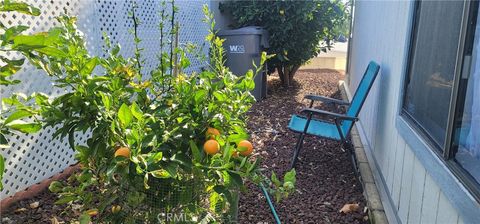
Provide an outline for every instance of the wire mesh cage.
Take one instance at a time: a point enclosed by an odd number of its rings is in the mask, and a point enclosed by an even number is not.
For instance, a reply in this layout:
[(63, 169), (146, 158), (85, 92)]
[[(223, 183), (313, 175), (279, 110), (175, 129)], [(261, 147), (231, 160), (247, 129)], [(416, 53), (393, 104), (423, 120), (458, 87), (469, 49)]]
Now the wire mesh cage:
[(238, 199), (238, 192), (233, 193), (236, 202), (226, 208), (224, 204), (216, 204), (213, 208), (209, 202), (210, 192), (205, 191), (205, 181), (194, 174), (189, 177), (183, 177), (181, 180), (172, 178), (167, 179), (153, 178), (148, 182), (149, 189), (142, 188), (126, 187), (124, 189), (125, 195), (120, 196), (123, 203), (123, 205), (118, 213), (112, 213), (111, 216), (106, 218), (113, 223), (129, 223), (133, 224), (148, 223), (208, 223), (212, 222), (223, 223), (236, 223), (236, 210)]

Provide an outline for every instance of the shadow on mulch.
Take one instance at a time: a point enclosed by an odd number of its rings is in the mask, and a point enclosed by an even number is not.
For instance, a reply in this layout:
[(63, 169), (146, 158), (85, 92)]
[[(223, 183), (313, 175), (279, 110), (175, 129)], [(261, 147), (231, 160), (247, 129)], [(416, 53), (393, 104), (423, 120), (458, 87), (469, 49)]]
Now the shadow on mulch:
[[(307, 135), (296, 166), (297, 176), (296, 192), (287, 199), (275, 204), (282, 223), (369, 223), (363, 219), (367, 215), (362, 211), (366, 204), (360, 186), (355, 176), (348, 154), (342, 150), (339, 142)], [(262, 158), (262, 168), (265, 169), (264, 174), (270, 175), (272, 170), (282, 176), (288, 169), (298, 135), (287, 128), (291, 114), (297, 113), (304, 107), (308, 106), (309, 101), (303, 99), (304, 94), (316, 94), (341, 99), (340, 93), (337, 86), (339, 80), (343, 79), (343, 75), (335, 70), (321, 69), (298, 70), (293, 87), (287, 89), (281, 86), (278, 77), (272, 76), (268, 78), (268, 98), (255, 104), (249, 113), (249, 130), (256, 149), (256, 155)], [(248, 193), (243, 194), (240, 200), (239, 223), (274, 223), (273, 217), (263, 195), (258, 187), (250, 183)], [(360, 203), (359, 211), (347, 214), (338, 213), (345, 203)], [(316, 103), (315, 108), (344, 113), (343, 108), (336, 108), (331, 105)]]

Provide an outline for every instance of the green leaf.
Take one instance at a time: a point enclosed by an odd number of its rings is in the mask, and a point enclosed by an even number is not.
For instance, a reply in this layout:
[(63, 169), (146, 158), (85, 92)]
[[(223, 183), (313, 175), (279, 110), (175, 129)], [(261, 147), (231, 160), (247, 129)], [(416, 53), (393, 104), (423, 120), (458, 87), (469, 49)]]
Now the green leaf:
[(162, 152), (158, 152), (154, 154), (153, 156), (153, 160), (156, 164), (157, 163), (162, 160), (163, 156), (163, 153)]
[(0, 56), (1, 61), (2, 60), (8, 64), (16, 66), (22, 66), (25, 60), (24, 58), (15, 60), (16, 59), (10, 59)]
[(193, 140), (189, 140), (190, 148), (192, 151), (193, 158), (194, 162), (200, 162), (202, 160), (202, 156), (201, 152)]
[(274, 172), (272, 172), (271, 176), (271, 180), (273, 184), (277, 187), (281, 186), (281, 184), (280, 180), (279, 180)]
[(227, 200), (229, 203), (233, 203), (233, 199), (231, 194), (229, 190), (224, 186), (220, 185), (217, 185), (213, 187), (213, 190), (219, 194), (223, 194), (227, 199)]
[(289, 182), (293, 184), (294, 186), (296, 182), (296, 173), (295, 169), (293, 169), (289, 171), (285, 174), (284, 178), (284, 182)]
[(114, 201), (118, 199), (118, 196), (112, 196), (114, 197), (110, 197), (106, 200), (101, 203), (100, 204), (98, 207), (98, 212), (101, 213), (104, 211), (107, 206), (111, 205)]
[(88, 181), (92, 179), (93, 178), (93, 174), (88, 171), (83, 171), (82, 173), (77, 176), (77, 179), (79, 183), (83, 183)]
[(70, 129), (68, 136), (68, 141), (70, 146), (72, 150), (75, 150), (75, 125), (73, 125)]
[(182, 69), (185, 69), (191, 64), (188, 58), (186, 56), (185, 58), (183, 54), (180, 60), (180, 65)]
[(3, 133), (0, 133), (0, 149), (4, 148), (8, 148), (10, 147), (8, 143), (9, 143), (7, 139)]
[(124, 103), (125, 104), (122, 104), (118, 112), (118, 116), (120, 120), (120, 121), (124, 127), (127, 127), (132, 121), (133, 116), (129, 107)]
[(214, 92), (213, 94), (214, 96), (217, 100), (223, 102), (221, 101), (225, 101), (227, 100), (227, 96), (224, 94), (220, 92)]
[(191, 158), (182, 153), (176, 153), (178, 154), (174, 154), (170, 159), (172, 161), (176, 162), (181, 165), (187, 168), (191, 168), (192, 167), (192, 163)]
[(227, 164), (230, 160), (234, 149), (233, 146), (232, 146), (228, 143), (227, 143), (224, 148), (223, 153), (223, 158), (224, 164)]
[(128, 191), (127, 193), (126, 200), (128, 205), (132, 207), (135, 207), (141, 204), (145, 200), (146, 196), (144, 193), (136, 191)]
[(28, 123), (24, 121), (20, 120), (15, 120), (5, 125), (8, 127), (15, 130), (25, 133), (33, 133), (37, 132), (42, 128), (41, 124), (35, 123)]
[(87, 224), (91, 223), (91, 218), (89, 214), (85, 213), (83, 213), (79, 218), (79, 223), (82, 224)]
[(174, 163), (170, 162), (171, 163), (167, 163), (165, 167), (164, 165), (164, 169), (171, 175), (169, 176), (176, 177), (177, 173), (177, 169), (178, 165)]
[(247, 172), (248, 173), (249, 173), (253, 171), (258, 165), (260, 162), (260, 160), (259, 159), (255, 159), (255, 161), (252, 165), (251, 163), (249, 167), (248, 165)]
[(145, 189), (149, 189), (151, 187), (148, 185), (148, 181), (149, 175), (148, 173), (145, 173), (144, 178), (144, 182), (143, 180), (144, 186)]
[(107, 95), (109, 94), (103, 92), (99, 92), (100, 96), (101, 96), (102, 102), (105, 107), (106, 110), (109, 110), (111, 108), (111, 104), (110, 95)]
[(9, 115), (5, 121), (5, 124), (7, 124), (15, 120), (16, 120), (27, 117), (32, 116), (33, 114), (32, 112), (24, 110), (19, 110)]
[(98, 208), (100, 214), (101, 213), (102, 213), (108, 205), (111, 205), (114, 201), (118, 199), (118, 196), (113, 196), (111, 197), (110, 197), (106, 200), (101, 203)]
[(83, 75), (90, 75), (93, 71), (97, 65), (99, 61), (97, 57), (92, 57), (94, 58), (90, 58), (87, 63), (85, 63), (83, 67), (80, 71), (80, 74)]
[(232, 183), (232, 179), (228, 172), (227, 171), (223, 171), (222, 170), (221, 175), (223, 179), (223, 182), (225, 186), (230, 187)]
[(241, 162), (240, 167), (241, 168), (244, 166), (247, 160), (247, 157), (244, 157)]
[(153, 174), (151, 175), (157, 178), (170, 178), (171, 176), (169, 172), (163, 169), (159, 169), (161, 170), (156, 170), (149, 173)]
[(1, 44), (3, 45), (6, 45), (11, 39), (11, 38), (16, 36), (18, 35), (29, 28), (28, 26), (19, 25), (17, 26), (9, 27), (5, 32), (3, 35), (2, 40), (5, 41)]
[(63, 184), (61, 182), (57, 181), (53, 181), (49, 186), (48, 188), (50, 192), (56, 193), (60, 192), (63, 188)]
[(0, 4), (0, 11), (7, 12), (11, 12), (13, 11), (29, 15), (37, 16), (40, 15), (40, 11), (39, 9), (25, 3), (20, 2), (16, 2), (4, 1), (3, 4)]
[(209, 199), (210, 205), (210, 209), (215, 212), (218, 210), (219, 210), (221, 200), (221, 196), (216, 192), (212, 192), (210, 195)]
[(65, 58), (68, 55), (56, 47), (59, 41), (59, 36), (62, 32), (58, 29), (53, 29), (47, 33), (42, 33), (31, 35), (19, 35), (12, 38), (13, 42), (12, 50), (13, 49), (20, 51), (36, 51), (47, 55), (49, 56)]
[(20, 70), (21, 68), (20, 66), (16, 66), (13, 64), (8, 63), (5, 65), (0, 67), (0, 77), (5, 78), (10, 76), (14, 74)]
[(264, 51), (262, 51), (261, 56), (260, 64), (263, 65), (267, 59), (267, 53)]
[(142, 119), (143, 121), (143, 113), (139, 107), (136, 102), (135, 103), (134, 101), (130, 107), (131, 112), (134, 117), (141, 121)]
[(40, 48), (46, 47), (45, 43), (47, 38), (47, 34), (41, 33), (43, 34), (29, 35), (19, 35), (12, 38), (13, 42), (13, 44), (12, 48), (19, 50), (32, 50)]
[(250, 69), (246, 72), (245, 77), (248, 79), (253, 79), (254, 75), (254, 74), (253, 70)]
[(243, 181), (240, 175), (236, 173), (230, 172), (227, 173), (231, 176), (231, 177), (234, 184), (239, 187), (243, 186)]
[(35, 103), (39, 105), (43, 105), (48, 103), (48, 96), (46, 94), (42, 93), (36, 93), (34, 94), (35, 102)]
[(0, 190), (3, 190), (3, 176), (5, 168), (5, 163), (4, 158), (1, 154), (0, 156)]
[(59, 200), (55, 201), (54, 205), (55, 204), (57, 205), (64, 204), (65, 204), (73, 201), (77, 199), (77, 196), (74, 196), (70, 195), (68, 196), (62, 196)]
[(111, 54), (113, 55), (117, 55), (120, 51), (121, 48), (119, 44), (116, 44), (114, 48), (112, 49)]
[(64, 58), (67, 57), (67, 54), (60, 50), (56, 48), (52, 47), (42, 47), (44, 48), (40, 48), (36, 49), (37, 52), (42, 53), (49, 56), (56, 57)]
[(237, 143), (241, 141), (249, 138), (249, 135), (246, 133), (237, 133), (239, 134), (235, 134), (229, 135), (227, 139), (229, 143), (230, 142)]
[(195, 102), (197, 103), (201, 101), (203, 99), (204, 99), (208, 92), (208, 91), (204, 89), (199, 89), (201, 90), (196, 91), (194, 97)]

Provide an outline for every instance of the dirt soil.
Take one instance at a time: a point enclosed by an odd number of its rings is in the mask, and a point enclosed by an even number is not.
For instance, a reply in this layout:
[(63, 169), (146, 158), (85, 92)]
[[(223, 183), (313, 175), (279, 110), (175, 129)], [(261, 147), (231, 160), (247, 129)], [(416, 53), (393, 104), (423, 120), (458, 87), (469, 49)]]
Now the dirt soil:
[[(342, 151), (339, 142), (307, 136), (296, 167), (297, 175), (297, 181), (296, 192), (287, 199), (275, 205), (283, 223), (366, 223), (364, 210), (365, 200), (355, 176), (347, 153)], [(343, 79), (343, 74), (333, 70), (300, 70), (295, 78), (295, 82), (292, 88), (286, 89), (281, 86), (277, 76), (270, 76), (268, 83), (268, 98), (254, 105), (249, 115), (249, 130), (256, 149), (255, 156), (261, 157), (263, 161), (262, 166), (268, 176), (272, 170), (282, 176), (288, 169), (296, 141), (297, 135), (289, 130), (287, 126), (291, 115), (298, 112), (301, 108), (308, 105), (308, 101), (302, 99), (304, 95), (312, 93), (337, 98), (341, 98), (337, 86), (338, 80)], [(79, 214), (65, 214), (63, 205), (54, 205), (57, 197), (48, 190), (33, 198), (15, 203), (5, 214), (0, 214), (0, 223), (70, 223), (70, 217), (74, 217)], [(247, 193), (243, 194), (240, 201), (239, 221), (246, 224), (255, 223), (275, 223), (265, 199), (257, 186), (250, 184)], [(343, 205), (349, 203), (359, 203), (360, 207), (356, 212), (345, 214), (339, 212)], [(343, 112), (341, 108), (318, 104), (316, 108), (332, 110), (338, 112)], [(32, 208), (30, 204), (39, 202), (38, 207)]]
[[(355, 177), (350, 158), (346, 152), (342, 151), (340, 143), (334, 141), (311, 136), (307, 136), (296, 166), (297, 176), (296, 192), (287, 199), (275, 205), (282, 223), (368, 223), (364, 210), (366, 203), (359, 183)], [(298, 135), (287, 128), (291, 115), (297, 113), (309, 104), (309, 100), (303, 100), (304, 94), (316, 94), (341, 99), (340, 93), (337, 86), (339, 80), (343, 79), (343, 75), (335, 70), (321, 69), (305, 69), (297, 72), (293, 88), (287, 89), (282, 87), (277, 76), (270, 76), (268, 80), (268, 98), (254, 105), (250, 113), (248, 122), (252, 139), (255, 144), (256, 152), (263, 162), (264, 174), (270, 175), (272, 171), (282, 175), (288, 171)], [(250, 184), (248, 193), (242, 195), (240, 200), (239, 223), (275, 223), (267, 203), (259, 188)], [(360, 203), (358, 211), (346, 214), (338, 212), (344, 205), (350, 203)], [(317, 103), (314, 107), (335, 112), (344, 112), (344, 108), (338, 108), (330, 104)]]

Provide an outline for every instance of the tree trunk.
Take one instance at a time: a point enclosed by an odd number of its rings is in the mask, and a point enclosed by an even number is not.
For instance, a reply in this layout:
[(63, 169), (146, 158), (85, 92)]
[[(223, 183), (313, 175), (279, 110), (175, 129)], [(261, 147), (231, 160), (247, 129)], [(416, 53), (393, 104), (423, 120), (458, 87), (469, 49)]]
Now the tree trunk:
[(277, 66), (277, 71), (279, 75), (282, 85), (286, 87), (289, 87), (290, 83), (289, 74), (290, 74), (288, 68), (284, 66)]
[(289, 73), (289, 83), (293, 84), (293, 78), (296, 73), (300, 67), (300, 65), (293, 65), (293, 66)]
[(284, 72), (283, 70), (283, 75), (284, 83), (283, 83), (285, 87), (290, 87), (290, 79), (289, 77), (290, 71), (287, 66), (283, 66)]
[(276, 68), (280, 78), (282, 85), (286, 87), (290, 87), (293, 83), (293, 78), (298, 69), (299, 69), (300, 65), (295, 65), (291, 66), (277, 66)]
[(285, 79), (283, 70), (283, 66), (277, 66), (276, 68), (279, 75), (280, 81), (281, 79), (281, 84), (284, 85), (285, 85)]

